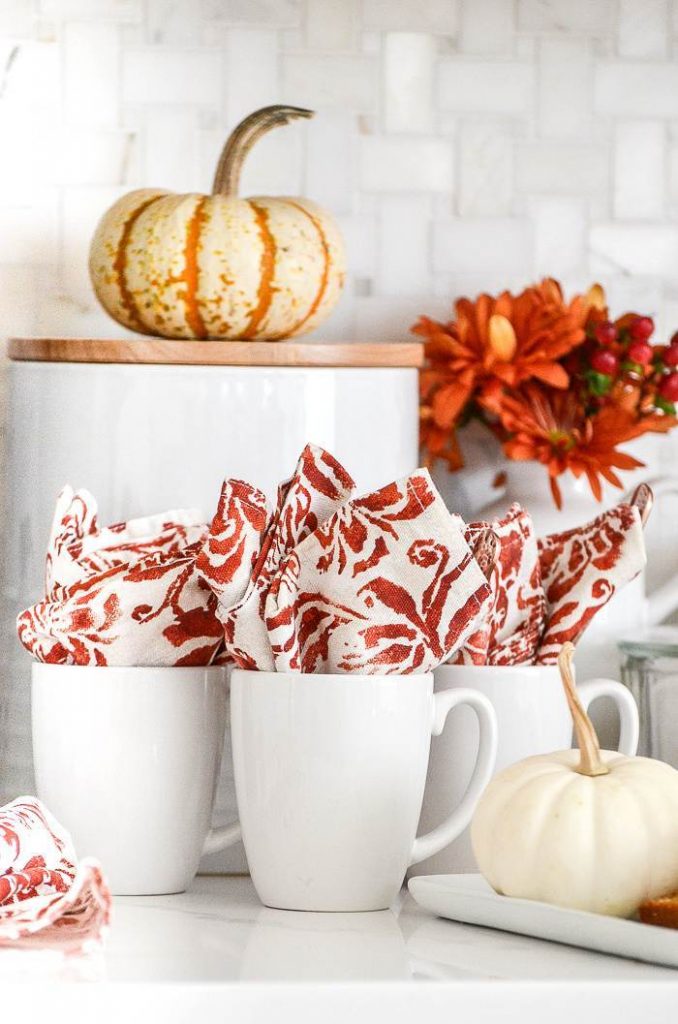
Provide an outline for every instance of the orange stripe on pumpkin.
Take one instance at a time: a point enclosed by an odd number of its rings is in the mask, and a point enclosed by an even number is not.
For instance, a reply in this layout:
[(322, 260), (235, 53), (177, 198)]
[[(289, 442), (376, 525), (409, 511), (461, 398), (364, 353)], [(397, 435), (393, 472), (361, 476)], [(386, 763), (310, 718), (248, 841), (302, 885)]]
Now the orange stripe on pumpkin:
[(180, 298), (184, 299), (186, 321), (194, 337), (203, 339), (207, 337), (207, 329), (200, 310), (198, 295), (199, 279), (198, 253), (201, 230), (205, 222), (205, 206), (207, 199), (206, 195), (199, 200), (189, 221), (188, 220), (185, 249), (185, 264), (183, 277), (186, 287)]
[(311, 213), (302, 206), (292, 201), (288, 201), (290, 205), (294, 207), (305, 215), (313, 224), (318, 234), (324, 257), (324, 264), (320, 282), (316, 295), (308, 311), (290, 330), (287, 334), (292, 335), (297, 333), (310, 318), (314, 315), (321, 303), (328, 285), (331, 262), (329, 245), (321, 224)]
[(263, 248), (260, 262), (261, 274), (257, 297), (257, 304), (252, 310), (246, 328), (241, 335), (242, 338), (251, 338), (254, 334), (268, 311), (273, 297), (273, 282), (275, 270), (276, 242), (269, 228), (268, 211), (251, 200), (247, 200), (254, 214)]
[(127, 285), (126, 277), (127, 261), (127, 248), (134, 225), (142, 213), (155, 202), (164, 197), (164, 193), (146, 200), (132, 212), (124, 224), (113, 264), (113, 269), (116, 273), (120, 302), (127, 314), (134, 328), (141, 333), (152, 334), (152, 330), (146, 326), (141, 318), (134, 295)]

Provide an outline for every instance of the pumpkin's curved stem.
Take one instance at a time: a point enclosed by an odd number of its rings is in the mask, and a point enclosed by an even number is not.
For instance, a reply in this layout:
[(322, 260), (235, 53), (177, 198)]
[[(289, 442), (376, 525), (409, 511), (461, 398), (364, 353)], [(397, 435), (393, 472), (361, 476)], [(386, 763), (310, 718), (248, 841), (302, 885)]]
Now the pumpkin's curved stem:
[(281, 105), (272, 105), (255, 111), (239, 123), (228, 138), (219, 159), (212, 187), (212, 194), (217, 195), (234, 196), (238, 194), (239, 180), (244, 160), (252, 146), (266, 133), (276, 127), (284, 125), (295, 119), (313, 117), (315, 112), (307, 109)]
[(571, 715), (580, 752), (580, 761), (576, 771), (581, 774), (593, 777), (608, 774), (610, 770), (601, 759), (599, 742), (593, 725), (581, 703), (577, 692), (572, 669), (572, 661), (575, 649), (572, 643), (566, 642), (561, 649), (558, 659), (558, 663), (565, 693)]

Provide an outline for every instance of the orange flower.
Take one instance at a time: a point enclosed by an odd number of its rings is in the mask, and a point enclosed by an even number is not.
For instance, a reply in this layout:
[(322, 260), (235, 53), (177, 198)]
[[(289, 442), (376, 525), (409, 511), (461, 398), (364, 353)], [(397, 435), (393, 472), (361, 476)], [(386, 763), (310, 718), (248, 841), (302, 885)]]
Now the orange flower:
[[(553, 497), (558, 509), (563, 505), (557, 477), (569, 469), (575, 477), (586, 475), (596, 500), (602, 500), (601, 477), (618, 488), (623, 486), (615, 470), (626, 470), (640, 467), (644, 464), (626, 453), (617, 450), (616, 446), (637, 437), (648, 429), (629, 411), (610, 405), (589, 418), (571, 392), (553, 392), (549, 395), (541, 388), (528, 384), (522, 391), (504, 398), (500, 412), (501, 423), (510, 436), (503, 444), (505, 454), (511, 459), (540, 461), (547, 468)], [(653, 425), (650, 429), (669, 430), (674, 421), (665, 416), (663, 425)]]
[(480, 404), (493, 403), (506, 386), (513, 388), (534, 378), (554, 388), (567, 388), (569, 376), (557, 360), (585, 341), (584, 326), (588, 308), (583, 298), (577, 297), (569, 304), (565, 303), (559, 283), (549, 278), (537, 285), (529, 287), (516, 297), (505, 291), (496, 298), (482, 293), (475, 302), (462, 297), (455, 305), (456, 319), (446, 325), (422, 316), (412, 330), (426, 339), (427, 368), (422, 372), (422, 397), (425, 413), (441, 431), (451, 431), (468, 404), (474, 397)]

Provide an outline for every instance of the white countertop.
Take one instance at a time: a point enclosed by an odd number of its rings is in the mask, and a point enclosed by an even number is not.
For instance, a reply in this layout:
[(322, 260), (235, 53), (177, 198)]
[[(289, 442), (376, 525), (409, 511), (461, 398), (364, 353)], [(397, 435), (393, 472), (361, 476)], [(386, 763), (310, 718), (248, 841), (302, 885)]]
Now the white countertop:
[(119, 1024), (229, 1021), (309, 1024), (409, 1022), (415, 1017), (427, 1024), (498, 1021), (542, 1022), (546, 1013), (550, 1024), (618, 1021), (629, 1024), (674, 1020), (678, 998), (678, 972), (486, 929), (440, 920), (420, 910), (406, 892), (393, 910), (369, 914), (312, 914), (271, 910), (260, 905), (248, 877), (198, 877), (188, 893), (169, 897), (116, 898), (113, 924), (102, 953), (66, 961), (54, 953), (0, 950), (0, 1006), (5, 1020), (14, 1004), (21, 1021), (44, 1020)]

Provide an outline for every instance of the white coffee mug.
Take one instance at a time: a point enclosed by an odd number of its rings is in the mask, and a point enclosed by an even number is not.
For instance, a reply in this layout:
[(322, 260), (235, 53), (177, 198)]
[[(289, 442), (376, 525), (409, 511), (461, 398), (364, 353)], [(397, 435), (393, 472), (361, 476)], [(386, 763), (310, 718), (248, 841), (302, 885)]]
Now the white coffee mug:
[(72, 666), (34, 664), (32, 675), (32, 731), (37, 794), (71, 834), (78, 854), (98, 857), (115, 895), (149, 895), (184, 891), (194, 877), (202, 854), (225, 848), (240, 839), (239, 825), (209, 828), (222, 751), (228, 704), (228, 669), (221, 667), (144, 668)]
[[(433, 695), (433, 675), (310, 675), (233, 670), (231, 681), (231, 725), (236, 791), (245, 848), (254, 885), (263, 904), (279, 909), (321, 911), (365, 911), (386, 909), (396, 897), (408, 866), (441, 850), (468, 825), (477, 801), (491, 775), (496, 751), (496, 719), (489, 699), (476, 691), (461, 689)], [(431, 736), (441, 734), (450, 709), (468, 703), (479, 723), (479, 743), (469, 785), (455, 810), (429, 834), (415, 838), (422, 803)]]
[[(532, 755), (570, 748), (572, 744), (572, 723), (557, 666), (476, 667), (443, 665), (435, 671), (435, 696), (471, 687), (489, 699), (497, 715), (498, 739), (495, 772)], [(443, 736), (433, 743), (423, 804), (420, 827), (430, 828), (440, 821), (450, 803), (462, 797), (471, 777), (478, 749), (478, 735), (473, 716), (462, 710), (454, 718)], [(585, 709), (598, 697), (611, 697), (619, 710), (620, 728), (619, 752), (632, 756), (637, 750), (639, 731), (638, 710), (632, 695), (621, 683), (608, 679), (596, 679), (578, 685), (578, 691)], [(477, 870), (470, 843), (470, 829), (466, 829), (451, 845), (418, 864), (410, 874), (454, 873)]]

